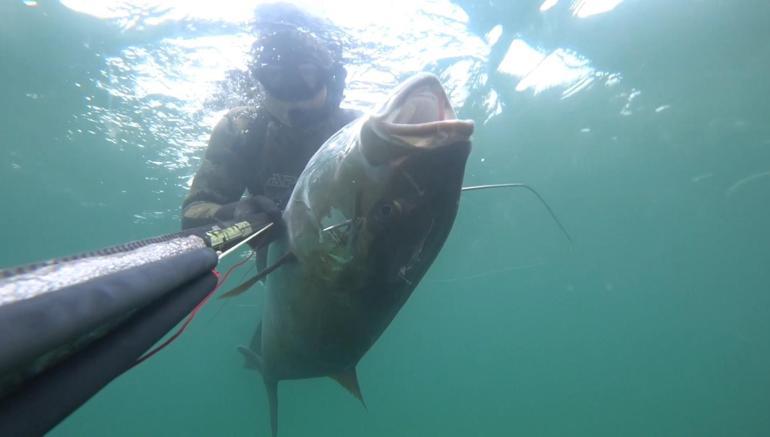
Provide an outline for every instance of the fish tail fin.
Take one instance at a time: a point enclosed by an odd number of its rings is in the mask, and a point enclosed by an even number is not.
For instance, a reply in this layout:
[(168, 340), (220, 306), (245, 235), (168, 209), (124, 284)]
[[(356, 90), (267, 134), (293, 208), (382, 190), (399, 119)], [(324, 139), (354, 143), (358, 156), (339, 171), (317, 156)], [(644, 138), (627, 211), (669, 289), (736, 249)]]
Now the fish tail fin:
[(264, 382), (267, 393), (269, 405), (270, 413), (270, 420), (272, 437), (277, 437), (278, 425), (278, 421), (277, 410), (278, 406), (277, 385), (277, 381), (263, 377)]
[(368, 409), (364, 400), (358, 381), (355, 367), (351, 369), (337, 374), (330, 375), (330, 377), (336, 381), (346, 389), (361, 402), (365, 409)]

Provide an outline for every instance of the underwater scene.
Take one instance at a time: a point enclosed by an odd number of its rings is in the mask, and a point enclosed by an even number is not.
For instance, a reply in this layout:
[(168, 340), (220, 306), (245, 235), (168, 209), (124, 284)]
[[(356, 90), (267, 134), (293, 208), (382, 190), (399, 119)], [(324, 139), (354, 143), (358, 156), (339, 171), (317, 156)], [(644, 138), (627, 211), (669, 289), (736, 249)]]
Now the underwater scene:
[[(246, 206), (240, 195), (261, 186), (270, 206), (248, 204), (279, 222), (272, 207), (282, 211), (291, 242), (272, 243), (267, 261), (277, 268), (247, 289), (234, 289), (265, 267), (243, 246), (216, 267), (222, 273), (241, 262), (221, 288), (239, 295), (207, 302), (181, 336), (156, 355), (118, 377), (50, 431), (51, 436), (279, 435), (285, 436), (768, 436), (770, 427), (770, 3), (753, 0), (485, 0), (301, 1), (277, 4), (254, 0), (185, 1), (181, 0), (4, 0), (0, 5), (0, 197), (2, 204), (0, 269), (168, 234), (224, 217), (237, 219)], [(231, 168), (221, 164), (214, 148), (231, 134), (251, 138), (232, 108), (265, 109), (266, 136), (282, 147), (260, 163), (283, 162), (290, 170), (262, 175), (233, 155)], [(375, 252), (380, 256), (341, 280), (343, 284), (388, 277), (400, 285), (397, 292), (381, 280), (364, 302), (336, 294), (340, 307), (304, 307), (335, 267), (300, 268), (310, 255), (320, 253), (320, 267), (347, 265)], [(401, 179), (392, 186), (356, 186), (361, 180), (380, 181), (391, 173), (356, 168), (362, 161), (383, 163)], [(319, 242), (305, 237), (308, 210), (323, 209)], [(289, 350), (294, 347), (322, 355), (313, 366)], [(391, 191), (412, 190), (398, 201), (382, 201)], [(460, 186), (513, 185), (460, 192)], [(410, 146), (430, 159), (411, 159)], [(334, 146), (312, 154), (328, 137)], [(300, 151), (292, 141), (313, 137)], [(394, 226), (393, 214), (410, 218)], [(278, 402), (269, 393), (278, 381)]]

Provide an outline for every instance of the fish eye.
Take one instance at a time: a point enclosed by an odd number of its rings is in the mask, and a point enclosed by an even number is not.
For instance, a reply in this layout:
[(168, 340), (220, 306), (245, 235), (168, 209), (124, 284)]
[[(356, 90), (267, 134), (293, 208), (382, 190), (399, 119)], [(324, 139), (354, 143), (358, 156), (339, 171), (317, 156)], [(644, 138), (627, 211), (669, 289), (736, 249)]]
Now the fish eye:
[(376, 207), (375, 212), (377, 219), (386, 221), (391, 220), (399, 215), (401, 208), (397, 201), (382, 202), (380, 205)]

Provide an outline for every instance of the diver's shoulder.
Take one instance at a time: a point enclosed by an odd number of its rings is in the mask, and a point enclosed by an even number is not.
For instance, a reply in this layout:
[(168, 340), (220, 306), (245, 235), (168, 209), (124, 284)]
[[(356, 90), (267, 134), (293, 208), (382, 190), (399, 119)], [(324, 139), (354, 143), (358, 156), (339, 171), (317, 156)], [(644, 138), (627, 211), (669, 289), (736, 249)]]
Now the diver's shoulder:
[(266, 111), (262, 108), (257, 106), (238, 106), (227, 111), (218, 123), (218, 127), (233, 134), (246, 132), (255, 130), (259, 130), (259, 126), (265, 124), (267, 117)]
[(229, 153), (247, 148), (258, 140), (254, 139), (260, 137), (264, 134), (266, 127), (264, 112), (261, 108), (253, 106), (239, 106), (228, 110), (221, 118), (214, 128), (209, 141), (209, 153)]
[(232, 123), (239, 124), (251, 124), (266, 117), (265, 110), (261, 107), (251, 105), (253, 106), (240, 106), (232, 108), (223, 116), (227, 119)]

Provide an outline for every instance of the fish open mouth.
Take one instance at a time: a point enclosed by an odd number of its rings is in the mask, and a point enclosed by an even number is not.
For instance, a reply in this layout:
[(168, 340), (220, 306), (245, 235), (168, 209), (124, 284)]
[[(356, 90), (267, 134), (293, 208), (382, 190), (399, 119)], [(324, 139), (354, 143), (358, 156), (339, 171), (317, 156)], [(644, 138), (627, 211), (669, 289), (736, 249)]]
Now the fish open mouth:
[(378, 111), (370, 115), (369, 124), (374, 132), (383, 139), (400, 143), (404, 145), (422, 148), (434, 148), (461, 142), (468, 142), (475, 126), (471, 120), (458, 120), (444, 89), (436, 76), (426, 73), (422, 73), (413, 77), (399, 87)]

